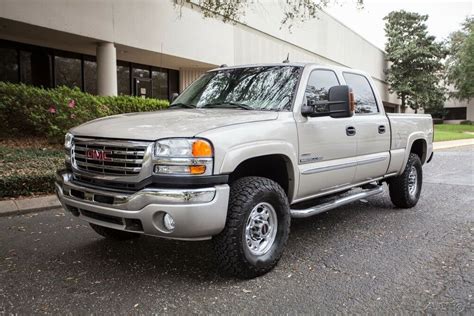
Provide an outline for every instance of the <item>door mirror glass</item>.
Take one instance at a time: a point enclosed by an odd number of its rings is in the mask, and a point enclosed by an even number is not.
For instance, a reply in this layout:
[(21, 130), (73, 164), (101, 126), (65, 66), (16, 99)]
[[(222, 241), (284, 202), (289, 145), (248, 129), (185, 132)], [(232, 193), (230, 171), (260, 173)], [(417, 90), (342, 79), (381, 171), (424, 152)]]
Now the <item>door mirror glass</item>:
[(331, 87), (328, 92), (328, 100), (320, 101), (308, 100), (306, 104), (302, 108), (302, 115), (310, 117), (329, 116), (336, 118), (350, 117), (353, 115), (355, 107), (353, 94), (351, 90), (348, 86), (342, 85)]
[(173, 102), (178, 98), (179, 94), (175, 92), (175, 93), (172, 94), (170, 99), (171, 103)]

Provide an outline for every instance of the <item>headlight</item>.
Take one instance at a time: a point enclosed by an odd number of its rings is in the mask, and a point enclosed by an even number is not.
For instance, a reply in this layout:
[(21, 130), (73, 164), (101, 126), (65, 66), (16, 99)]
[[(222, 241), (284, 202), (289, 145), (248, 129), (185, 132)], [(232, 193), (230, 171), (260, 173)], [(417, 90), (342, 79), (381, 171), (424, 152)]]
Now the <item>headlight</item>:
[(70, 133), (66, 133), (65, 138), (64, 144), (65, 158), (66, 167), (71, 164), (71, 151), (73, 143), (73, 135)]
[(211, 175), (213, 166), (213, 149), (211, 143), (207, 140), (195, 138), (176, 138), (172, 139), (166, 139), (160, 140), (155, 143), (154, 154), (154, 172), (158, 174), (181, 175)]
[(65, 138), (64, 145), (65, 149), (70, 150), (72, 146), (73, 139), (73, 135), (70, 133), (66, 133)]

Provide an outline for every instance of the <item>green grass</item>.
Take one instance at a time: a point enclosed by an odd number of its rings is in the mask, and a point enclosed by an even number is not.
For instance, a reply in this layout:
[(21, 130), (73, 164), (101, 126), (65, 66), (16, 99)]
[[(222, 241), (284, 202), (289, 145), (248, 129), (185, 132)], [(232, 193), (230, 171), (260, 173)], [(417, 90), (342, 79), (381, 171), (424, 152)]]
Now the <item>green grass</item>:
[(0, 145), (0, 198), (32, 195), (37, 194), (50, 193), (54, 192), (54, 187), (55, 171), (64, 166), (64, 153), (62, 149), (44, 148), (19, 148), (11, 146)]
[(435, 130), (435, 134), (434, 141), (447, 141), (452, 140), (465, 139), (474, 138), (474, 134), (468, 134), (464, 132), (469, 132), (474, 133), (474, 125), (465, 125), (443, 124), (434, 125)]

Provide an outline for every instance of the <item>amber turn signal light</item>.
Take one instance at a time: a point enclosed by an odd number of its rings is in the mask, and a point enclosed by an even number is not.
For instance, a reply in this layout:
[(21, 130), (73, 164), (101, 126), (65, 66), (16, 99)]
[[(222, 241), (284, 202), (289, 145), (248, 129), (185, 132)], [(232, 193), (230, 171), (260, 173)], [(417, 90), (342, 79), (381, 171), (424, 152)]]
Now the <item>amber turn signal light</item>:
[(201, 174), (205, 173), (206, 170), (206, 166), (204, 165), (196, 165), (194, 166), (189, 166), (190, 175), (191, 174)]
[(192, 148), (192, 155), (195, 157), (212, 157), (213, 152), (210, 143), (206, 141), (202, 140), (197, 140), (193, 143)]

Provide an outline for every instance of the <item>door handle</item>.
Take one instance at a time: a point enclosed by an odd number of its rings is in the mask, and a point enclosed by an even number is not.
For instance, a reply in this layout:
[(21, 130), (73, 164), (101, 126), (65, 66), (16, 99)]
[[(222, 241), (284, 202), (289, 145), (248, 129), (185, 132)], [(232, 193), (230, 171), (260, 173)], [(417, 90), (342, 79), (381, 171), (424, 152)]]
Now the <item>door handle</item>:
[(356, 128), (352, 126), (348, 126), (347, 128), (346, 126), (346, 135), (348, 136), (352, 136), (356, 135)]
[(384, 125), (380, 125), (378, 128), (378, 133), (380, 134), (384, 134), (386, 131), (386, 129)]

